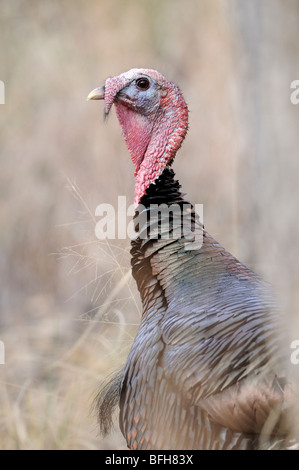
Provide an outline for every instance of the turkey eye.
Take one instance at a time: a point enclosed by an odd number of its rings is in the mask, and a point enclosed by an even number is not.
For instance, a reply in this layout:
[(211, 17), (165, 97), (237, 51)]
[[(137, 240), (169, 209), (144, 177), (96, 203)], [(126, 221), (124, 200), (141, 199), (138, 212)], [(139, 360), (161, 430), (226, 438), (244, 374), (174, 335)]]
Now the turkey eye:
[(144, 78), (141, 78), (136, 80), (136, 84), (139, 89), (144, 91), (148, 89), (150, 85), (150, 83), (148, 79)]

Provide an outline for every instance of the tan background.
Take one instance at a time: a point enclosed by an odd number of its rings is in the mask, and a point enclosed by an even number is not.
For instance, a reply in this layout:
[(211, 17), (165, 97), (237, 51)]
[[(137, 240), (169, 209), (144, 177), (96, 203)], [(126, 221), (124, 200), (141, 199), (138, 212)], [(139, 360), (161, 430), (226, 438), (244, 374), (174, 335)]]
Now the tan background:
[(0, 78), (5, 84), (5, 104), (0, 106), (0, 247), (1, 251), (0, 338), (5, 344), (6, 364), (0, 366), (0, 449), (77, 449), (120, 448), (126, 445), (118, 431), (103, 441), (98, 435), (91, 405), (98, 383), (125, 360), (139, 320), (140, 302), (129, 272), (129, 241), (98, 242), (94, 235), (96, 205), (105, 202), (116, 205), (118, 195), (126, 195), (130, 204), (133, 198), (133, 169), (114, 112), (104, 124), (102, 103), (85, 102), (88, 92), (107, 78), (134, 67), (156, 68), (181, 87), (190, 109), (190, 131), (173, 167), (191, 202), (204, 204), (204, 220), (207, 230), (232, 253), (274, 285), (293, 339), (299, 339), (295, 321), (298, 316), (299, 188), (299, 107), (290, 103), (290, 83), (299, 77), (299, 0), (130, 0), (50, 1), (0, 0)]

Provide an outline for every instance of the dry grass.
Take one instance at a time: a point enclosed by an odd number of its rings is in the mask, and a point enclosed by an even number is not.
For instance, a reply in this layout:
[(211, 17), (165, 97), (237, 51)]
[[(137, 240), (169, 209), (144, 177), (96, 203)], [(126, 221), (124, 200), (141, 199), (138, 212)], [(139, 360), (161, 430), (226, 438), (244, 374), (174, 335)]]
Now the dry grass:
[(73, 449), (122, 448), (125, 442), (118, 431), (105, 441), (100, 438), (90, 407), (100, 381), (124, 362), (140, 318), (139, 296), (130, 275), (129, 240), (100, 242), (94, 236), (96, 206), (103, 202), (116, 205), (118, 195), (126, 195), (130, 202), (133, 198), (133, 169), (114, 115), (103, 124), (101, 104), (86, 103), (85, 99), (90, 90), (104, 82), (105, 78), (138, 66), (156, 68), (180, 85), (190, 108), (190, 132), (173, 166), (190, 200), (204, 205), (204, 220), (208, 231), (229, 250), (274, 285), (288, 321), (292, 322), (291, 339), (298, 339), (299, 273), (298, 181), (299, 167), (298, 107), (290, 104), (290, 82), (299, 78), (299, 10), (297, 0), (249, 1), (200, 0), (196, 2), (176, 0), (80, 1), (75, 4), (69, 0), (47, 2), (16, 0), (0, 0), (0, 78), (6, 85), (6, 104), (0, 106), (1, 151), (0, 218), (0, 271), (1, 285), (0, 308), (0, 339), (5, 343), (6, 365), (0, 365), (0, 448), (5, 449)]
[[(91, 449), (121, 447), (125, 445), (119, 432), (111, 439), (103, 441), (99, 438), (96, 423), (96, 417), (92, 412), (92, 403), (100, 383), (105, 381), (106, 375), (123, 365), (138, 326), (140, 315), (130, 271), (127, 266), (128, 254), (121, 246), (111, 246), (108, 241), (101, 242), (95, 240), (64, 248), (56, 257), (59, 262), (69, 262), (71, 268), (68, 275), (75, 276), (85, 271), (92, 275), (88, 283), (81, 286), (72, 296), (79, 297), (84, 290), (86, 298), (90, 300), (90, 308), (85, 310), (83, 314), (74, 316), (73, 312), (57, 308), (52, 297), (44, 294), (38, 294), (28, 297), (22, 310), (25, 317), (21, 324), (5, 329), (2, 337), (5, 345), (6, 362), (0, 371), (1, 395), (0, 429), (1, 441), (1, 449)], [(78, 198), (82, 198), (73, 184), (72, 186)], [(89, 240), (95, 238), (91, 232)], [(87, 209), (83, 199), (81, 204)]]

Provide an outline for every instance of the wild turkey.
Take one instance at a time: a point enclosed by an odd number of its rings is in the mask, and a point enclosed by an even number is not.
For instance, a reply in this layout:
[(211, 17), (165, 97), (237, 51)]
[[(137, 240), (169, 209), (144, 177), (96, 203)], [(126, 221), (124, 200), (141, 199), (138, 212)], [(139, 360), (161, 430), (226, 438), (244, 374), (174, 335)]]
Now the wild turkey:
[[(186, 134), (188, 126), (188, 108), (179, 88), (156, 71), (149, 69), (134, 69), (105, 81), (105, 86), (92, 91), (87, 98), (104, 100), (106, 116), (114, 105), (135, 169), (135, 200), (138, 236), (131, 243), (132, 271), (142, 299), (143, 314), (140, 326), (123, 371), (112, 380), (100, 395), (98, 409), (102, 430), (108, 432), (112, 411), (118, 403), (120, 427), (130, 449), (249, 449), (272, 445), (272, 441), (283, 443), (288, 430), (288, 403), (291, 392), (284, 378), (286, 368), (279, 341), (281, 334), (280, 316), (275, 306), (269, 286), (228, 252), (207, 233), (180, 191), (180, 186), (170, 166)], [(151, 214), (156, 204), (176, 205), (191, 218), (189, 231), (178, 230), (174, 223), (176, 215), (172, 215), (169, 236), (163, 236), (163, 231), (169, 221), (169, 214), (162, 215), (159, 222)], [(161, 235), (153, 237), (159, 227)]]

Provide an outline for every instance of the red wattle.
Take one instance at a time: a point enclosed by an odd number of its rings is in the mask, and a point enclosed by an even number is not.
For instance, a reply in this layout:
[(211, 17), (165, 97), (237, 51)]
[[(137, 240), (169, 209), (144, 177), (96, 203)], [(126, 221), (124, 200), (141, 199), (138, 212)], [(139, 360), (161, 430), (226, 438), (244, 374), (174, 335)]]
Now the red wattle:
[(140, 114), (119, 102), (115, 103), (117, 116), (121, 125), (125, 141), (129, 151), (133, 163), (135, 167), (135, 174), (137, 174), (150, 140), (152, 129), (152, 122), (147, 117)]

